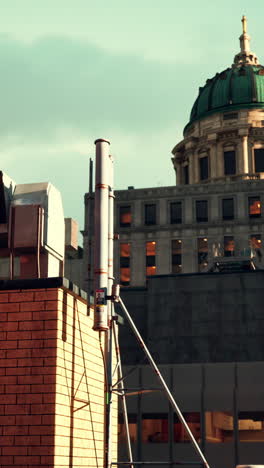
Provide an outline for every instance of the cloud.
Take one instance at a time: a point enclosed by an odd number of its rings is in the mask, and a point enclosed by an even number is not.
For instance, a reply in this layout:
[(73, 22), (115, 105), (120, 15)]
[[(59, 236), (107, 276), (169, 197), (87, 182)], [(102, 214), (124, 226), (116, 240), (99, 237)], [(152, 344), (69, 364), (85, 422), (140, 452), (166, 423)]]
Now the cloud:
[(85, 131), (97, 131), (99, 127), (104, 132), (111, 128), (133, 131), (164, 128), (177, 118), (177, 108), (184, 107), (189, 94), (187, 83), (191, 81), (187, 70), (172, 64), (162, 65), (153, 61), (145, 61), (135, 56), (114, 55), (82, 42), (64, 38), (48, 38), (39, 40), (31, 44), (23, 44), (3, 36), (0, 39), (0, 67), (2, 92), (0, 122), (0, 135), (21, 134), (40, 139), (47, 135), (52, 135), (61, 127), (70, 127)]

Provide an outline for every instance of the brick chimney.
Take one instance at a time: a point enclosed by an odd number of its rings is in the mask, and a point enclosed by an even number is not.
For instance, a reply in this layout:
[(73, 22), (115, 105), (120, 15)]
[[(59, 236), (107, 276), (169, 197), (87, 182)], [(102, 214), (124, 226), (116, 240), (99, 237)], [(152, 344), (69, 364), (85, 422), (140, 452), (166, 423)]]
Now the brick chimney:
[[(21, 468), (94, 467), (104, 467), (104, 369), (98, 333), (93, 330), (93, 317), (87, 316), (87, 307), (83, 292), (77, 289), (69, 290), (69, 283), (61, 278), (48, 278), (44, 279), (4, 281), (0, 283), (0, 392), (1, 396), (0, 413), (0, 466), (4, 468), (17, 467)], [(113, 422), (113, 461), (116, 460), (117, 438), (117, 419), (115, 415)], [(117, 403), (114, 399), (114, 412), (117, 412)]]

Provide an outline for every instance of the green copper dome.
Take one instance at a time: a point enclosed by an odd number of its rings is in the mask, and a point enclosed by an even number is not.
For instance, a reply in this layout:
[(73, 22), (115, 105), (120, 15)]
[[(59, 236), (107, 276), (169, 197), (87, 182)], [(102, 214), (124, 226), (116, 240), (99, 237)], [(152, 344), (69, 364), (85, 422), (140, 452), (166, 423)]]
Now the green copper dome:
[(195, 121), (208, 115), (218, 112), (227, 112), (243, 108), (247, 109), (252, 108), (264, 108), (264, 67), (259, 64), (256, 55), (250, 51), (249, 44), (250, 38), (246, 31), (246, 18), (242, 17), (243, 27), (243, 32), (240, 38), (240, 43), (241, 51), (235, 56), (233, 66), (217, 74), (212, 79), (208, 79), (205, 85), (199, 89), (199, 94), (192, 108), (189, 122), (185, 128), (185, 131)]

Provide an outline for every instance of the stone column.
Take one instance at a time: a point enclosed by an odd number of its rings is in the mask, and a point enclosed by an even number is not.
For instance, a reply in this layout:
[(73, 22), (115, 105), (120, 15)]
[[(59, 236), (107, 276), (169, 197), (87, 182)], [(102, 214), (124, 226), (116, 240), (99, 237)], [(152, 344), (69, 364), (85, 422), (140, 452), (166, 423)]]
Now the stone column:
[[(134, 216), (133, 223), (135, 227), (143, 226), (142, 225), (142, 214), (144, 217), (144, 213), (142, 213), (142, 204), (141, 200), (135, 200), (134, 207)], [(129, 205), (129, 202), (128, 203)]]
[(175, 167), (176, 177), (176, 184), (177, 186), (182, 184), (182, 176), (181, 165), (179, 163), (175, 162), (174, 167)]
[(223, 177), (224, 175), (224, 163), (223, 152), (223, 148), (222, 144), (218, 143), (217, 145), (216, 143), (216, 177)]
[(248, 222), (248, 199), (245, 193), (243, 192), (241, 193), (237, 193), (236, 196), (236, 207), (235, 218), (239, 219), (237, 220), (242, 220)]
[(249, 173), (252, 174), (255, 172), (254, 155), (253, 147), (254, 143), (250, 140), (248, 140), (248, 163)]
[(182, 244), (182, 272), (185, 273), (191, 273), (196, 272), (198, 271), (197, 264), (197, 240), (195, 237), (191, 238), (188, 238), (188, 237), (183, 239)]
[(198, 153), (195, 151), (193, 154), (193, 176), (194, 178), (193, 183), (199, 183), (199, 162)]
[(160, 199), (158, 205), (157, 203), (157, 208), (159, 212), (158, 215), (158, 220), (160, 225), (163, 225), (168, 223), (168, 214), (167, 199)]
[(168, 233), (164, 232), (159, 234), (161, 235), (160, 236), (158, 241), (156, 245), (156, 256), (157, 274), (169, 274), (171, 271), (171, 254), (170, 256), (171, 250), (171, 240), (170, 236), (168, 239)]
[(216, 144), (217, 140), (217, 135), (215, 134), (210, 134), (212, 135), (208, 135), (208, 142), (210, 145), (209, 165), (209, 171), (210, 169), (209, 178), (213, 179), (217, 177), (217, 148)]
[(141, 233), (134, 235), (133, 240), (131, 252), (130, 262), (131, 274), (131, 282), (130, 286), (144, 286), (146, 281), (146, 245), (147, 239), (143, 238)]
[(189, 153), (189, 182), (190, 184), (194, 184), (195, 183), (194, 170), (194, 157), (193, 153)]
[(184, 219), (186, 224), (190, 224), (193, 223), (193, 209), (192, 198), (188, 196), (188, 197), (185, 198), (184, 203), (184, 210), (185, 210), (183, 218)]
[(249, 160), (248, 155), (248, 128), (241, 128), (238, 133), (240, 138), (239, 140), (238, 151), (238, 159), (239, 157), (238, 164), (238, 173), (241, 174), (248, 174), (249, 170), (249, 166), (248, 161)]
[(245, 135), (243, 136), (242, 137), (242, 148), (243, 164), (243, 168), (242, 173), (248, 174), (249, 173), (248, 148), (248, 137), (249, 136)]

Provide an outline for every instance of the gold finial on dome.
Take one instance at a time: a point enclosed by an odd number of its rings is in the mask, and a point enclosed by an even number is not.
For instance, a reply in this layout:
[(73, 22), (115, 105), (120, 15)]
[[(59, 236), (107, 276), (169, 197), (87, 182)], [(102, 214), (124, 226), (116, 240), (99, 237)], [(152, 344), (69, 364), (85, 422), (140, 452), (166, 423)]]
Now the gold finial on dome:
[(246, 16), (243, 15), (242, 20), (242, 33), (240, 37), (239, 36), (240, 44), (240, 53), (239, 53), (235, 56), (233, 66), (252, 65), (258, 65), (259, 63), (257, 56), (252, 52), (250, 50), (250, 37), (247, 33), (247, 20)]
[(245, 15), (244, 14), (241, 21), (242, 23), (242, 30), (243, 34), (246, 34), (247, 30), (247, 19)]

